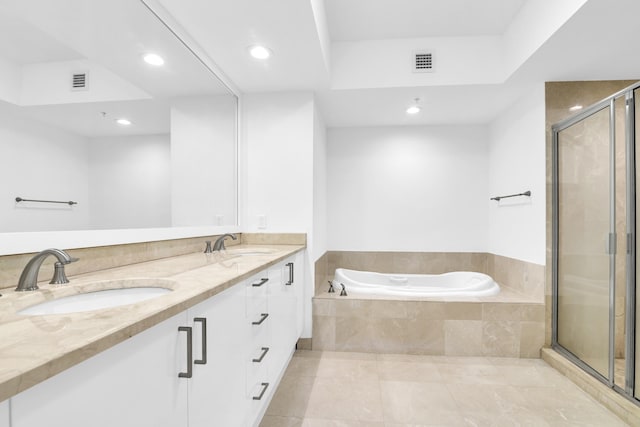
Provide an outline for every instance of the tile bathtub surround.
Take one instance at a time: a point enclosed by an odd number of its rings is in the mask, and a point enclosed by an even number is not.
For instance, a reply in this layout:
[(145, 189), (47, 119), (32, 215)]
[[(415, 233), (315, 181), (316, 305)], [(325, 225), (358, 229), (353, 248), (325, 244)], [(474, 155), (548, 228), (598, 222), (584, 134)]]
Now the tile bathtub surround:
[(627, 426), (624, 422), (540, 359), (523, 360), (519, 359), (479, 357), (456, 357), (304, 351), (297, 351), (294, 356), (262, 420), (261, 427), (330, 427), (399, 427), (436, 425), (441, 426), (507, 426), (524, 425), (544, 427), (564, 425), (585, 426)]
[(374, 353), (393, 353), (454, 356), (485, 356), (531, 358), (538, 358), (545, 337), (544, 320), (545, 309), (543, 303), (496, 301), (453, 301), (433, 300), (429, 301), (370, 299), (360, 299), (352, 297), (337, 297), (333, 296), (316, 296), (313, 300), (313, 327), (312, 350), (351, 351)]
[(385, 273), (424, 274), (439, 274), (454, 271), (475, 271), (490, 275), (501, 287), (506, 288), (539, 302), (544, 302), (545, 276), (545, 267), (541, 265), (487, 253), (389, 252), (328, 251), (316, 263), (316, 274), (315, 279), (316, 295), (326, 292), (328, 287), (327, 280), (331, 279), (336, 268), (344, 268)]

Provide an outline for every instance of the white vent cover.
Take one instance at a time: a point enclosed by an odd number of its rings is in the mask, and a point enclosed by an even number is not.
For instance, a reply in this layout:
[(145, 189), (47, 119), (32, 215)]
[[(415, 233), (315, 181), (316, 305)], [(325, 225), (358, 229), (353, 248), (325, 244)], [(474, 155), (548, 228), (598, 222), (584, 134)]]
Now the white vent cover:
[(72, 74), (72, 80), (71, 91), (77, 91), (88, 90), (88, 72), (77, 72)]
[(412, 58), (412, 66), (413, 72), (418, 73), (425, 73), (434, 72), (435, 68), (434, 63), (434, 57), (432, 52), (428, 51), (414, 51)]

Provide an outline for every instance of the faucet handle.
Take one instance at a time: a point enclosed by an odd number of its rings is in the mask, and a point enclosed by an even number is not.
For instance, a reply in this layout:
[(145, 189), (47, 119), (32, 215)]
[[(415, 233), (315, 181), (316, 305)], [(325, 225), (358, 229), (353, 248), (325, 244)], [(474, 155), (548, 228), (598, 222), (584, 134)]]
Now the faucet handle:
[(66, 276), (64, 268), (65, 264), (61, 262), (55, 262), (54, 267), (54, 274), (49, 284), (65, 284), (70, 282)]
[(206, 246), (204, 252), (204, 253), (208, 254), (213, 252), (213, 251), (211, 243), (213, 243), (209, 240), (210, 241), (205, 241)]

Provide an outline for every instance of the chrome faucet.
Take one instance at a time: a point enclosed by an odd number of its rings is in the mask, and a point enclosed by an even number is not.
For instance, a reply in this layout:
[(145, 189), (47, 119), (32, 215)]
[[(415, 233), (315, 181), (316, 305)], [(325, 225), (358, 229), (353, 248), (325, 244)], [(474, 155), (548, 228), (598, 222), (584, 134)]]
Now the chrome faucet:
[(231, 237), (233, 241), (238, 239), (237, 238), (234, 234), (224, 234), (216, 240), (213, 247), (213, 252), (217, 251), (226, 250), (224, 242), (226, 237)]
[(32, 257), (25, 267), (20, 277), (18, 285), (15, 290), (18, 291), (34, 291), (38, 289), (37, 282), (38, 274), (43, 261), (50, 255), (55, 256), (58, 260), (54, 265), (54, 274), (49, 284), (62, 284), (69, 283), (64, 270), (64, 266), (79, 259), (71, 257), (65, 251), (57, 249), (46, 249)]

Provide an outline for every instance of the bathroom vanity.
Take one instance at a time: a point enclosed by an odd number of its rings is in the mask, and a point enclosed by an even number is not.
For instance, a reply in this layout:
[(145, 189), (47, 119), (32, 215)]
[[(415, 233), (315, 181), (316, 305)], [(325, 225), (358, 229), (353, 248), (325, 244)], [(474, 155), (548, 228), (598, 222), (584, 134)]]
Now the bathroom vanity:
[[(258, 425), (294, 350), (303, 327), (303, 245), (270, 245), (248, 247), (236, 246), (225, 254), (193, 254), (163, 259), (74, 277), (66, 288), (43, 285), (42, 290), (29, 293), (10, 293), (3, 302), (0, 330), (10, 345), (0, 348), (0, 378), (1, 382), (0, 427), (4, 427), (10, 403), (11, 427), (36, 427), (45, 425), (92, 426), (241, 426)], [(99, 289), (100, 285), (136, 283), (135, 277), (155, 278), (172, 292), (143, 302), (85, 312), (28, 316), (15, 313), (36, 300), (59, 298), (61, 294)]]

